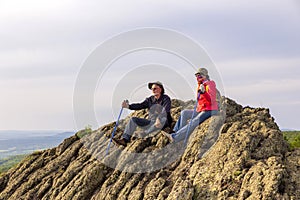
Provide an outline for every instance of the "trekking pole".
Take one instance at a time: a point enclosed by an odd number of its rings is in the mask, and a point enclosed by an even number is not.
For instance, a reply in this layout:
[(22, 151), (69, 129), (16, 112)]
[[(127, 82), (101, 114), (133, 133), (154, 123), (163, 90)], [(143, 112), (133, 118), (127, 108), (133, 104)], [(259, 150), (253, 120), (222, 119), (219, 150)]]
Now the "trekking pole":
[[(105, 156), (107, 156), (109, 152), (110, 146), (111, 145), (112, 139), (113, 138), (116, 131), (117, 127), (119, 123), (119, 121), (123, 111), (123, 106), (121, 109), (117, 120), (113, 131), (108, 145)], [(125, 101), (128, 103), (128, 100)]]
[(191, 119), (189, 123), (187, 131), (185, 136), (184, 145), (185, 147), (187, 145), (187, 141), (188, 137), (191, 124), (195, 114), (198, 102), (198, 100), (200, 96), (200, 92), (198, 92), (198, 94), (195, 105), (194, 104), (194, 108)]

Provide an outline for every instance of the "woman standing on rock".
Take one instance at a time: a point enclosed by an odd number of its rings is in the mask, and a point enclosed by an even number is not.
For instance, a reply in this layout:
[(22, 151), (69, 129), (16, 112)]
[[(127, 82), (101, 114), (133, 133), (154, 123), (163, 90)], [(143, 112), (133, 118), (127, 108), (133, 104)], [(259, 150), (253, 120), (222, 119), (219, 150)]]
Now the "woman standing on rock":
[(210, 117), (218, 113), (218, 105), (216, 99), (216, 95), (217, 91), (215, 82), (209, 79), (208, 70), (205, 68), (199, 68), (195, 74), (197, 81), (198, 85), (197, 90), (197, 104), (196, 113), (194, 113), (194, 117), (189, 123), (191, 123), (190, 126), (189, 133), (187, 133), (189, 124), (188, 124), (188, 120), (192, 118), (194, 110), (189, 109), (183, 110), (177, 122), (176, 123), (174, 128), (171, 134), (165, 134), (171, 142), (177, 142), (183, 140), (187, 134), (189, 135), (197, 126)]

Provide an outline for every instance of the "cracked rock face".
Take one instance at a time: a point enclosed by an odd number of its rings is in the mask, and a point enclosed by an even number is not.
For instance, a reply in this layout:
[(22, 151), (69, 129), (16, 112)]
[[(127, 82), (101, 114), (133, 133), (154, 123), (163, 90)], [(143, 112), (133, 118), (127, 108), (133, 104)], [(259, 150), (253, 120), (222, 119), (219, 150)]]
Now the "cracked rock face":
[[(93, 199), (98, 200), (128, 199), (132, 200), (151, 199), (166, 199), (171, 200), (180, 199), (184, 200), (195, 199), (300, 199), (300, 149), (288, 152), (288, 147), (278, 127), (269, 113), (269, 109), (244, 107), (227, 98), (223, 98), (223, 111), (227, 111), (222, 114), (212, 117), (196, 128), (190, 136), (187, 146), (180, 144), (170, 144), (167, 138), (159, 131), (144, 138), (134, 138), (126, 148), (112, 144), (108, 156), (104, 156), (109, 139), (115, 123), (108, 124), (90, 133), (83, 130), (70, 137), (57, 147), (30, 155), (17, 166), (0, 177), (0, 200), (33, 199), (56, 200), (67, 199), (77, 200)], [(194, 102), (188, 101), (172, 100), (172, 117), (177, 120), (182, 109), (191, 108)], [(121, 121), (116, 133), (116, 137), (120, 137), (129, 118)], [(131, 116), (146, 117), (148, 113), (143, 110), (132, 114)]]

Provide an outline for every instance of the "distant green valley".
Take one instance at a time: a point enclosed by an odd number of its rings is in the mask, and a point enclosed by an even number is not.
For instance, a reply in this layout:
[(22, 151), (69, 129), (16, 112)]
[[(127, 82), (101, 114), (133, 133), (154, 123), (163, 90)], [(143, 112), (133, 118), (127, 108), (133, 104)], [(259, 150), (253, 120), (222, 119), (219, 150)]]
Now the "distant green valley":
[(289, 143), (291, 151), (292, 150), (296, 148), (300, 148), (300, 131), (283, 131), (283, 135), (285, 140)]
[(0, 158), (0, 174), (7, 171), (12, 167), (15, 166), (24, 159), (27, 155), (25, 154), (23, 155), (18, 155), (12, 156), (5, 158)]

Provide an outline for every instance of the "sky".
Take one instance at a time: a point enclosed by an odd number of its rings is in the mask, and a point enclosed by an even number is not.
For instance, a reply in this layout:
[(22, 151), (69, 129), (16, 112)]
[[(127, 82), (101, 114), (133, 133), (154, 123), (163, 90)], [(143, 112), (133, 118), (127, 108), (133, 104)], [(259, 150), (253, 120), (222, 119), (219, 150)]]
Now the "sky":
[[(80, 71), (88, 58), (101, 44), (117, 35), (128, 31), (150, 27), (172, 30), (191, 38), (203, 47), (213, 62), (222, 80), (223, 93), (228, 97), (245, 106), (269, 108), (272, 115), (281, 129), (293, 129), (300, 130), (299, 116), (300, 110), (300, 33), (300, 3), (296, 0), (263, 0), (243, 1), (235, 0), (203, 1), (189, 0), (181, 1), (129, 0), (125, 1), (67, 0), (0, 0), (0, 111), (0, 130), (74, 130), (82, 128), (77, 126), (74, 119), (73, 99), (74, 89)], [(184, 64), (176, 57), (171, 57), (165, 53), (144, 51), (141, 55), (137, 53), (123, 58), (113, 64), (108, 74), (101, 79), (95, 93), (95, 112), (99, 126), (116, 119), (117, 108), (112, 109), (112, 104), (118, 104), (125, 96), (113, 96), (113, 101), (104, 97), (110, 90), (104, 86), (114, 80), (115, 88), (128, 79), (133, 68), (126, 68), (126, 66), (146, 65), (152, 62), (157, 64), (152, 68), (160, 67), (167, 70), (164, 66), (182, 64), (175, 77), (186, 78)], [(126, 92), (131, 101), (142, 101), (144, 97), (149, 96), (151, 92), (146, 89), (147, 78), (144, 83)], [(165, 79), (166, 86), (171, 97), (179, 97), (187, 100), (195, 98), (192, 93), (178, 94), (171, 89), (183, 86), (178, 82)], [(149, 80), (154, 80), (157, 72), (147, 72)], [(141, 73), (141, 78), (144, 73), (138, 70), (134, 73)], [(147, 66), (138, 68), (148, 70)]]

